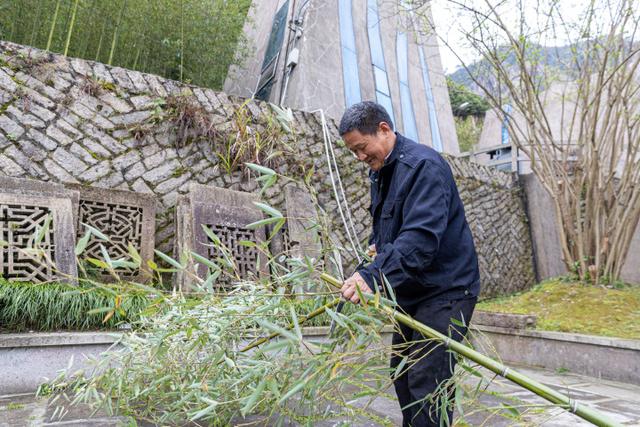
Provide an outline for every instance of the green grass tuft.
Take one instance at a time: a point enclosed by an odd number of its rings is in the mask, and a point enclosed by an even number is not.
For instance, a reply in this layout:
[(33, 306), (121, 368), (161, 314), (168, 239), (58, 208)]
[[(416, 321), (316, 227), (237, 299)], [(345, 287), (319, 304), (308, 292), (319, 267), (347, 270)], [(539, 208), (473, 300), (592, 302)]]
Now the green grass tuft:
[[(112, 288), (100, 288), (84, 285), (73, 285), (58, 283), (49, 283), (37, 284), (8, 281), (0, 277), (0, 327), (6, 331), (36, 330), (41, 331), (115, 329), (119, 324), (135, 322), (150, 303), (150, 299), (141, 292), (128, 292)], [(106, 322), (102, 322), (110, 311), (115, 312)]]

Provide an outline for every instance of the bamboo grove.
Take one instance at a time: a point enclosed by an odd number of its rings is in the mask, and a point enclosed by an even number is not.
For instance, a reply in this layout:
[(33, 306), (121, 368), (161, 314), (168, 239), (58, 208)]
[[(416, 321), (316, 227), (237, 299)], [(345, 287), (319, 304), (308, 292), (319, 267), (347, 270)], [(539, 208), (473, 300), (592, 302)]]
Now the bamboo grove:
[(245, 57), (247, 43), (242, 31), (251, 0), (108, 0), (13, 0), (0, 3), (0, 39), (45, 49), (73, 57), (88, 59), (216, 89), (221, 89), (229, 66)]

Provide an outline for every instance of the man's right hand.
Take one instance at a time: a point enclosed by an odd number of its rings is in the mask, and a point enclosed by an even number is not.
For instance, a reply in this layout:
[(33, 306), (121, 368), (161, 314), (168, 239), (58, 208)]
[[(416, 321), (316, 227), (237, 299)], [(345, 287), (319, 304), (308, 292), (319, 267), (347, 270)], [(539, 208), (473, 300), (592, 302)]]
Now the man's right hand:
[(376, 248), (375, 244), (373, 244), (369, 246), (366, 253), (370, 258), (374, 258), (376, 255)]

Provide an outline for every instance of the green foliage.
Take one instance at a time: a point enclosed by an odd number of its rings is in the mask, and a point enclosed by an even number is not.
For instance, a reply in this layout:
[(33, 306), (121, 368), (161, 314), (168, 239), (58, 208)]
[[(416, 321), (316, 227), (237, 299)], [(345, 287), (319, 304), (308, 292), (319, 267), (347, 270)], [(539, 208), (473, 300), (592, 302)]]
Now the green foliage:
[[(60, 283), (48, 283), (38, 284), (19, 282), (11, 282), (0, 278), (0, 323), (3, 329), (20, 330), (39, 330), (44, 331), (65, 330), (110, 329), (116, 328), (119, 324), (135, 322), (150, 304), (150, 299), (142, 293), (106, 286), (72, 285)], [(113, 311), (107, 320), (105, 315)]]
[[(161, 425), (181, 425), (187, 420), (207, 424), (215, 420), (225, 425), (242, 420), (245, 415), (260, 414), (270, 425), (287, 417), (299, 423), (312, 425), (321, 420), (339, 415), (353, 417), (356, 411), (350, 402), (354, 395), (373, 397), (381, 394), (389, 385), (389, 373), (386, 363), (387, 354), (379, 332), (384, 323), (378, 318), (379, 314), (372, 305), (349, 314), (333, 314), (342, 320), (327, 343), (303, 337), (298, 326), (290, 332), (282, 329), (282, 321), (297, 323), (297, 316), (287, 309), (289, 297), (272, 291), (271, 285), (245, 281), (224, 299), (206, 295), (196, 300), (187, 300), (179, 295), (166, 298), (163, 305), (167, 308), (158, 315), (140, 322), (145, 334), (124, 334), (118, 348), (102, 355), (94, 370), (77, 376), (68, 371), (42, 388), (40, 392), (57, 394), (63, 391), (76, 402), (87, 402), (110, 413), (123, 413)], [(248, 352), (241, 349), (262, 331), (280, 333), (281, 337)], [(329, 403), (336, 409), (327, 412)]]
[(456, 128), (456, 133), (458, 138), (459, 146), (461, 152), (467, 152), (472, 151), (479, 141), (482, 130), (483, 119), (471, 115), (464, 117), (454, 117), (454, 121)]
[(137, 70), (216, 89), (221, 89), (229, 66), (245, 56), (247, 49), (242, 30), (251, 0), (109, 0), (17, 0), (0, 4), (0, 38), (65, 54)]
[(460, 117), (464, 118), (468, 116), (473, 116), (482, 117), (489, 108), (489, 104), (486, 99), (474, 93), (464, 86), (455, 82), (451, 78), (447, 78), (447, 85), (452, 109), (454, 116)]

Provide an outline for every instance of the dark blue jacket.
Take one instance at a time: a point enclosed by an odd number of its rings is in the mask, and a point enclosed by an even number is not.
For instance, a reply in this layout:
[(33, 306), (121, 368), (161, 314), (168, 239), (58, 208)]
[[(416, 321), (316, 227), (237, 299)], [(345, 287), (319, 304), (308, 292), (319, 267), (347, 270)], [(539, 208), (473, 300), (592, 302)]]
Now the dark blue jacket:
[(383, 274), (393, 288), (400, 307), (408, 307), (426, 300), (438, 297), (453, 299), (478, 296), (479, 290), (479, 274), (477, 257), (471, 232), (466, 219), (463, 206), (450, 168), (444, 159), (433, 149), (397, 134), (396, 144), (379, 172), (370, 171), (371, 189), (371, 203), (370, 212), (373, 218), (373, 231), (369, 242), (376, 245), (377, 255), (372, 263), (358, 270), (371, 289), (381, 284)]

